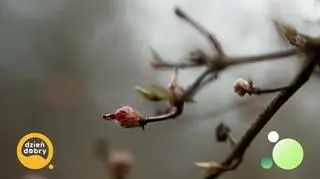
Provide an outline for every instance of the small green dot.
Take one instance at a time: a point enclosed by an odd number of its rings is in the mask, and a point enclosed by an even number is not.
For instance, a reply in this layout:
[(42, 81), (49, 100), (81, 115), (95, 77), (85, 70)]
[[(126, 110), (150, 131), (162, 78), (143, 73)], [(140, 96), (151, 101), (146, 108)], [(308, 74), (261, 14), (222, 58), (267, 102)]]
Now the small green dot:
[(260, 163), (262, 168), (266, 169), (270, 169), (272, 167), (273, 163), (272, 159), (269, 157), (266, 157), (262, 158)]
[(301, 163), (303, 159), (304, 155), (303, 149), (299, 142), (293, 139), (284, 139), (280, 141), (274, 146), (272, 156), (273, 154), (273, 159), (276, 165), (282, 169), (287, 170), (291, 170), (297, 168)]

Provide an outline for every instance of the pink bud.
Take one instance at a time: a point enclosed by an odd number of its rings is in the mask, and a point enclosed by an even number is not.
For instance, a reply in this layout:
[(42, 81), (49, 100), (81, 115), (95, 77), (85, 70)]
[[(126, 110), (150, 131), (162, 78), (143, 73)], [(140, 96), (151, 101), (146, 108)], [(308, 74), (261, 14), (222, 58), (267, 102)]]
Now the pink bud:
[(238, 95), (243, 96), (249, 91), (251, 90), (252, 86), (252, 84), (247, 80), (240, 78), (235, 81), (233, 86), (234, 90)]
[(143, 119), (142, 115), (137, 111), (133, 108), (129, 106), (125, 106), (117, 110), (113, 113), (104, 115), (103, 118), (107, 120), (113, 120), (118, 126), (126, 128), (141, 127), (142, 127), (139, 122), (139, 120)]

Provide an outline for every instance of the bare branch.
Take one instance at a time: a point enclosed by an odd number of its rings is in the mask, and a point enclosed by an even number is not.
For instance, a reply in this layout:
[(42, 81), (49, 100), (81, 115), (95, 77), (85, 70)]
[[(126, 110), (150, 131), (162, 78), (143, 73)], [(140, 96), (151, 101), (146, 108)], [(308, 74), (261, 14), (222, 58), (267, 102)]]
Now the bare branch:
[[(205, 70), (189, 87), (185, 90), (183, 95), (180, 97), (176, 103), (180, 105), (178, 106), (174, 106), (175, 110), (163, 115), (150, 117), (140, 121), (140, 125), (144, 126), (149, 123), (154, 122), (164, 121), (170, 119), (178, 117), (183, 111), (183, 103), (186, 101), (190, 101), (195, 95), (195, 94), (212, 81), (217, 78), (217, 74), (220, 70), (232, 65), (241, 64), (237, 61), (233, 61), (229, 60), (226, 64), (228, 65), (222, 65), (221, 68), (213, 65)], [(256, 62), (257, 59), (262, 60), (264, 60), (267, 58), (274, 58), (280, 54), (280, 55), (285, 56), (284, 54), (290, 54), (298, 52), (295, 48), (294, 50), (271, 54), (263, 56), (260, 56), (264, 58), (262, 59), (258, 57), (252, 58), (248, 58), (248, 62)], [(248, 91), (248, 93), (260, 94), (264, 93), (268, 93), (281, 90), (283, 88), (279, 89), (266, 89), (264, 90), (256, 88), (253, 88), (252, 91)], [(211, 76), (210, 77), (206, 79), (206, 77), (211, 74)], [(213, 61), (211, 62), (216, 62), (220, 63), (220, 61)], [(221, 61), (223, 63), (227, 61)]]
[[(231, 166), (232, 162), (240, 158), (242, 158), (245, 152), (257, 135), (270, 120), (273, 116), (290, 97), (302, 86), (308, 81), (316, 66), (319, 60), (320, 56), (320, 52), (313, 52), (315, 53), (309, 54), (306, 65), (302, 69), (301, 71), (293, 81), (289, 88), (283, 90), (269, 105), (266, 110), (261, 113), (255, 123), (252, 124), (252, 125), (245, 134), (235, 148), (227, 158), (222, 164), (224, 166)], [(215, 179), (226, 171), (221, 171), (214, 174), (208, 176), (206, 179)], [(233, 168), (236, 169), (237, 167)]]
[(219, 58), (221, 58), (225, 57), (225, 54), (221, 45), (217, 38), (209, 32), (199, 24), (190, 17), (183, 11), (179, 8), (177, 6), (175, 9), (175, 14), (179, 17), (187, 22), (197, 30), (209, 40), (210, 44), (214, 47), (218, 54)]
[(185, 92), (181, 98), (181, 101), (185, 101), (190, 99), (193, 98), (193, 97), (197, 91), (198, 87), (200, 86), (207, 76), (208, 75), (213, 72), (212, 71), (210, 68), (208, 68), (187, 88)]
[(139, 122), (142, 127), (143, 125), (143, 127), (149, 123), (164, 121), (166, 120), (175, 118), (181, 115), (183, 111), (184, 107), (184, 103), (182, 102), (176, 102), (174, 106), (170, 109), (173, 109), (173, 112), (172, 110), (168, 113), (161, 115), (150, 117), (144, 118), (146, 119), (141, 119)]
[(216, 67), (212, 70), (218, 70), (216, 69), (222, 70), (222, 68), (227, 68), (235, 65), (239, 65), (243, 64), (260, 62), (274, 60), (278, 60), (281, 58), (285, 58), (287, 57), (304, 53), (304, 49), (288, 49), (290, 50), (285, 50), (277, 52), (263, 54), (259, 55), (242, 57), (225, 57), (223, 61), (217, 60), (212, 59), (211, 61), (206, 60), (202, 60), (200, 64), (198, 61), (187, 62), (177, 63), (172, 63), (164, 61), (161, 63), (155, 64), (157, 65), (153, 64), (151, 65), (156, 69), (166, 69), (179, 68), (181, 69), (195, 67), (199, 67), (207, 65), (210, 65)]
[[(193, 97), (205, 86), (210, 83), (218, 77), (218, 73), (228, 67), (235, 65), (246, 63), (258, 62), (273, 59), (281, 58), (300, 53), (305, 51), (302, 49), (294, 49), (288, 50), (272, 53), (254, 56), (233, 58), (229, 58), (225, 55), (219, 42), (217, 39), (180, 9), (176, 7), (175, 13), (181, 18), (188, 22), (199, 31), (209, 39), (209, 40), (218, 51), (218, 57), (211, 58), (204, 53), (200, 50), (196, 51), (188, 62), (176, 63), (170, 63), (164, 60), (157, 52), (152, 49), (151, 50), (153, 57), (152, 66), (157, 69), (170, 68), (178, 69), (181, 68), (196, 67), (203, 66), (207, 69), (201, 74), (196, 79), (187, 89), (182, 89), (177, 83), (175, 86), (179, 87), (179, 95), (175, 94), (175, 90), (169, 89), (165, 96), (169, 96), (169, 101), (171, 105), (171, 111), (163, 115), (142, 118), (139, 122), (140, 126), (143, 127), (147, 124), (153, 122), (157, 122), (175, 118), (182, 114), (184, 106), (184, 103), (193, 101)], [(138, 92), (148, 99), (152, 101), (163, 100), (168, 99), (152, 91), (145, 90), (144, 88), (138, 87)], [(266, 90), (254, 89), (250, 92), (259, 94), (273, 91), (277, 89), (270, 90)], [(131, 122), (135, 125), (129, 127), (137, 126), (136, 122)], [(174, 98), (171, 97), (173, 94)]]
[[(105, 115), (106, 119), (114, 121), (124, 128), (143, 127), (149, 123), (163, 121), (176, 118), (183, 113), (185, 103), (192, 100), (195, 95), (205, 86), (210, 83), (218, 77), (219, 72), (229, 67), (241, 64), (273, 60), (303, 53), (306, 55), (306, 62), (301, 70), (294, 80), (288, 86), (270, 89), (264, 89), (253, 87), (252, 82), (244, 80), (238, 82), (238, 86), (234, 86), (236, 92), (240, 87), (246, 91), (238, 91), (240, 95), (249, 94), (262, 94), (267, 93), (280, 92), (263, 112), (259, 115), (257, 119), (247, 131), (240, 141), (236, 143), (230, 135), (227, 136), (234, 146), (233, 150), (222, 163), (213, 167), (219, 171), (209, 175), (206, 179), (212, 179), (216, 178), (227, 171), (236, 169), (242, 161), (245, 153), (247, 149), (257, 135), (262, 129), (271, 119), (274, 115), (287, 101), (296, 91), (308, 81), (316, 66), (319, 65), (320, 51), (320, 44), (316, 40), (305, 38), (301, 41), (295, 36), (291, 35), (287, 37), (297, 48), (271, 53), (253, 56), (241, 57), (229, 57), (225, 55), (220, 43), (217, 39), (180, 9), (176, 7), (175, 11), (176, 15), (190, 24), (206, 37), (219, 55), (214, 57), (209, 57), (203, 53), (189, 61), (180, 63), (170, 63), (164, 60), (154, 51), (152, 51), (154, 60), (151, 65), (156, 69), (164, 69), (173, 68), (176, 70), (180, 68), (201, 67), (205, 67), (205, 69), (195, 80), (191, 85), (184, 89), (178, 85), (177, 78), (177, 70), (173, 77), (168, 88), (168, 93), (164, 96), (157, 95), (159, 99), (168, 101), (170, 104), (170, 110), (167, 110), (165, 114), (148, 117), (144, 117), (131, 107), (127, 106), (120, 109), (113, 113)], [(154, 100), (155, 93), (138, 87), (140, 93), (150, 99)], [(170, 98), (164, 98), (168, 96)]]
[(247, 91), (250, 95), (252, 94), (261, 95), (259, 94), (273, 93), (277, 92), (290, 88), (290, 86), (286, 86), (282, 87), (274, 88), (267, 89), (263, 89), (255, 87), (254, 86), (251, 90)]
[(189, 62), (175, 63), (169, 62), (166, 62), (162, 63), (153, 63), (151, 64), (153, 68), (158, 69), (171, 69), (176, 68), (183, 69), (188, 68), (201, 67), (205, 65), (206, 64), (201, 63)]
[(153, 59), (151, 62), (151, 66), (156, 69), (170, 69), (174, 68), (182, 69), (186, 68), (199, 67), (208, 65), (208, 64), (211, 59), (211, 57), (210, 57), (203, 52), (204, 51), (198, 50), (190, 52), (189, 57), (190, 59), (186, 61), (183, 61), (178, 63), (174, 63), (166, 61), (155, 51), (152, 48), (151, 50), (151, 54), (152, 52)]
[(270, 60), (277, 60), (280, 58), (284, 58), (289, 56), (296, 55), (300, 53), (305, 52), (301, 49), (288, 49), (290, 50), (285, 50), (277, 52), (269, 53), (260, 55), (243, 57), (229, 57), (226, 61), (226, 66), (238, 65), (239, 64), (249, 63), (265, 61)]

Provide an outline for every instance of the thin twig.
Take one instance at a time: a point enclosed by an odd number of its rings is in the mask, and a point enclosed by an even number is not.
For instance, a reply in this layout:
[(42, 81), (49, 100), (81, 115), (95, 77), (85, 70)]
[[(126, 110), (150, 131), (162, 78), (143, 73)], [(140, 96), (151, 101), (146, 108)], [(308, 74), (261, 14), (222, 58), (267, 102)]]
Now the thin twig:
[[(230, 166), (234, 160), (237, 160), (238, 158), (242, 158), (245, 152), (257, 135), (270, 120), (273, 116), (290, 97), (302, 86), (308, 81), (316, 66), (319, 60), (320, 56), (320, 52), (316, 52), (309, 55), (307, 59), (307, 63), (291, 84), (290, 87), (282, 91), (269, 105), (266, 110), (261, 113), (255, 123), (254, 122), (231, 153), (227, 158), (222, 164), (224, 166)], [(214, 174), (208, 176), (206, 179), (215, 179), (226, 171), (221, 171)], [(236, 169), (237, 167), (233, 168)]]
[(192, 97), (194, 93), (197, 89), (199, 85), (200, 85), (207, 75), (211, 73), (211, 71), (212, 70), (208, 69), (202, 73), (195, 81), (191, 86), (186, 89), (184, 93), (178, 101), (173, 104), (174, 111), (171, 112), (163, 115), (150, 117), (140, 120), (140, 124), (143, 126), (144, 126), (149, 123), (162, 121), (175, 118), (181, 115), (183, 111), (184, 106), (184, 102), (190, 99), (192, 99)]
[(198, 87), (202, 84), (203, 81), (207, 76), (208, 75), (212, 73), (212, 70), (209, 68), (205, 70), (187, 89), (181, 98), (182, 101), (185, 101), (190, 99), (193, 98), (193, 97), (197, 91)]
[(260, 55), (243, 57), (229, 57), (226, 61), (226, 66), (236, 65), (241, 64), (248, 63), (259, 62), (269, 60), (277, 60), (280, 58), (284, 58), (289, 56), (296, 55), (300, 53), (304, 52), (303, 49), (288, 49), (290, 50), (285, 50), (277, 52), (269, 53)]
[(209, 64), (216, 67), (214, 70), (218, 70), (216, 69), (222, 70), (222, 68), (227, 68), (236, 65), (240, 65), (249, 63), (264, 62), (262, 61), (279, 60), (280, 58), (284, 58), (302, 53), (305, 51), (302, 49), (290, 49), (288, 50), (284, 50), (260, 55), (241, 57), (224, 57), (226, 58), (222, 61), (218, 61), (213, 59), (212, 60), (205, 63), (189, 62), (175, 63), (164, 61), (161, 62), (161, 63), (154, 65), (155, 64), (151, 65), (156, 69), (162, 69), (160, 70), (167, 69), (177, 68), (181, 69), (195, 67), (199, 67), (204, 66)]
[(213, 45), (213, 46), (217, 52), (219, 57), (221, 58), (225, 57), (225, 54), (220, 43), (215, 36), (210, 33), (204, 28), (194, 20), (190, 17), (183, 11), (180, 8), (176, 7), (175, 10), (175, 14), (179, 17), (187, 22), (197, 30), (204, 36), (208, 39), (211, 45)]
[(202, 67), (206, 64), (202, 63), (196, 63), (188, 62), (176, 63), (166, 62), (164, 63), (156, 63), (152, 64), (152, 67), (156, 69), (170, 69), (177, 68), (182, 69), (189, 68)]
[(229, 133), (229, 138), (228, 139), (231, 145), (231, 147), (235, 147), (237, 143), (236, 139), (230, 134)]
[(139, 121), (140, 125), (143, 127), (149, 123), (164, 121), (166, 120), (175, 118), (179, 116), (183, 113), (184, 105), (184, 103), (182, 102), (178, 102), (172, 107), (173, 109), (174, 110), (166, 114), (160, 115), (149, 117), (146, 118)]
[(284, 90), (288, 88), (290, 88), (290, 86), (286, 86), (282, 87), (267, 89), (263, 89), (255, 87), (254, 87), (248, 91), (246, 91), (250, 94), (255, 94), (257, 95), (269, 93), (273, 93), (278, 92)]

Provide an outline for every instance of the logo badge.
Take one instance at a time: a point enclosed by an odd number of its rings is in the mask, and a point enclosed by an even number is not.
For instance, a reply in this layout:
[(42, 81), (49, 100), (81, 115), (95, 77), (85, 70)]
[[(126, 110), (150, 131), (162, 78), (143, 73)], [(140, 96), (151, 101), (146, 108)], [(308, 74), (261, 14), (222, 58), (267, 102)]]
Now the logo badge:
[(54, 152), (53, 145), (49, 138), (43, 134), (39, 133), (29, 133), (21, 138), (17, 146), (17, 155), (18, 159), (23, 166), (29, 169), (36, 170), (42, 169), (48, 165), (49, 169), (53, 169), (53, 165), (51, 164), (50, 163), (53, 157)]
[(273, 164), (273, 162), (280, 168), (284, 170), (291, 170), (295, 169), (302, 163), (304, 156), (304, 151), (302, 146), (299, 142), (295, 140), (290, 138), (286, 138), (279, 141), (279, 134), (275, 131), (271, 131), (268, 135), (268, 140), (273, 143), (275, 143), (275, 145), (272, 152), (272, 158), (270, 157), (265, 157), (261, 159), (261, 167), (265, 169), (271, 169)]

